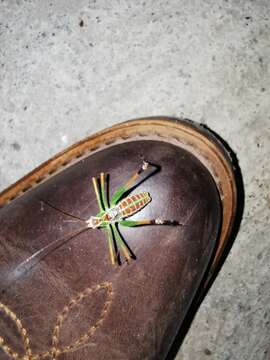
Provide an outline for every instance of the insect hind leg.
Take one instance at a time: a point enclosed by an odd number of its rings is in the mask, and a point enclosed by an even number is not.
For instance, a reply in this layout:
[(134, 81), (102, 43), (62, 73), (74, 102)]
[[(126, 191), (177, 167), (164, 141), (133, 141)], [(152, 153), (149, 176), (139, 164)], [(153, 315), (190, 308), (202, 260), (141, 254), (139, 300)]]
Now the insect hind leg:
[(142, 164), (138, 170), (129, 178), (129, 180), (116, 190), (112, 197), (111, 201), (111, 205), (116, 205), (117, 203), (124, 194), (129, 190), (130, 190), (137, 180), (151, 165), (148, 161), (144, 160), (143, 160)]
[(161, 225), (182, 226), (186, 226), (175, 220), (165, 220), (157, 218), (158, 219), (144, 219), (135, 221), (133, 220), (123, 220), (118, 223), (121, 225), (127, 227), (131, 227), (149, 225)]
[(107, 226), (103, 228), (103, 230), (106, 234), (108, 242), (109, 250), (110, 259), (113, 266), (114, 264), (115, 266), (117, 259), (117, 257), (115, 245), (113, 236), (113, 232), (111, 226)]
[(134, 254), (126, 243), (123, 239), (116, 225), (114, 224), (112, 224), (112, 228), (114, 237), (117, 245), (122, 252), (127, 262), (128, 262), (132, 259), (136, 259), (135, 255)]

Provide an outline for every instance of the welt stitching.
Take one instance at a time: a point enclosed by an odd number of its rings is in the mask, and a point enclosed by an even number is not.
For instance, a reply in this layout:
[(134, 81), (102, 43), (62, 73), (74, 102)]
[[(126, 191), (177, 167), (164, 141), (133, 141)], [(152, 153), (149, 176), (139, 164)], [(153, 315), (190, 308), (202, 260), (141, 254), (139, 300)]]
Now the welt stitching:
[[(114, 143), (119, 139), (126, 141), (137, 136), (142, 137), (146, 137), (150, 134), (142, 132), (132, 134), (119, 136), (111, 140), (105, 140), (104, 144), (105, 146), (102, 146), (98, 145), (89, 149), (85, 149), (74, 155), (68, 159), (65, 160), (59, 164), (55, 167), (54, 167), (45, 174), (43, 174), (37, 179), (30, 184), (29, 184), (23, 189), (7, 199), (6, 203), (7, 203), (15, 199), (27, 191), (33, 188), (41, 182), (45, 180), (50, 178), (50, 176), (54, 174), (61, 169), (72, 163), (72, 162), (92, 153), (92, 152), (97, 150), (102, 149)], [(168, 139), (166, 140), (172, 139), (179, 143), (181, 139), (175, 135), (169, 136), (169, 137), (157, 131), (152, 134), (162, 139)]]
[[(30, 184), (29, 184), (24, 188), (8, 198), (7, 197), (6, 203), (10, 202), (34, 187), (43, 181), (49, 179), (51, 175), (55, 174), (60, 169), (65, 167), (74, 161), (74, 160), (79, 159), (86, 155), (91, 154), (92, 152), (97, 150), (101, 148), (101, 149), (104, 148), (98, 145), (89, 149), (86, 149), (82, 151), (77, 154), (70, 157), (69, 159), (62, 162), (55, 167), (48, 171), (47, 174), (44, 174)], [(140, 133), (135, 133), (131, 135), (123, 135), (118, 138), (120, 138), (125, 141), (135, 137), (135, 136), (144, 137), (150, 135), (146, 133), (142, 133), (138, 132)], [(158, 132), (156, 132), (153, 134), (160, 138), (165, 139), (170, 139), (170, 137), (167, 137), (162, 134)], [(104, 145), (108, 146), (116, 142), (117, 138), (116, 138), (112, 140), (108, 140), (104, 142)], [(181, 140), (175, 136), (173, 138), (179, 142)]]

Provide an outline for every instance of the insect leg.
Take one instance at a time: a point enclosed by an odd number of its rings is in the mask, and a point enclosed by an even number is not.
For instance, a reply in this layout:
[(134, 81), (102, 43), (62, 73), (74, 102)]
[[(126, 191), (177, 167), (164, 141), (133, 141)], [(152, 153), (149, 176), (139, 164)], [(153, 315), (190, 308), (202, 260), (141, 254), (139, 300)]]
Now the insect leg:
[(114, 265), (116, 264), (116, 257), (114, 243), (113, 237), (113, 233), (111, 227), (112, 226), (107, 226), (103, 228), (103, 229), (107, 236), (109, 248), (110, 259), (113, 266)]
[(124, 242), (115, 224), (111, 224), (112, 228), (115, 239), (116, 242), (120, 249), (122, 250), (125, 257), (127, 261), (131, 260), (132, 256), (128, 247)]
[[(106, 211), (109, 207), (108, 201), (108, 197), (106, 189), (105, 181), (107, 177), (106, 177), (104, 173), (102, 172), (100, 175), (100, 180), (101, 192), (101, 196), (103, 204), (105, 208)], [(106, 183), (107, 185), (107, 182)]]
[(116, 205), (119, 200), (124, 194), (127, 191), (133, 186), (135, 182), (142, 173), (146, 170), (148, 169), (149, 163), (145, 161), (144, 160), (139, 170), (134, 174), (131, 177), (127, 182), (116, 190), (112, 197), (111, 201), (111, 205)]
[(171, 220), (153, 219), (145, 219), (141, 220), (136, 220), (138, 221), (130, 220), (123, 220), (119, 221), (119, 224), (123, 226), (130, 227), (140, 226), (147, 225), (176, 225), (185, 226), (185, 225), (178, 222), (179, 221)]
[(99, 188), (97, 181), (98, 180), (94, 177), (92, 177), (92, 181), (93, 185), (97, 200), (98, 204), (98, 206), (101, 213), (102, 211), (103, 213), (104, 209), (101, 199), (101, 196)]

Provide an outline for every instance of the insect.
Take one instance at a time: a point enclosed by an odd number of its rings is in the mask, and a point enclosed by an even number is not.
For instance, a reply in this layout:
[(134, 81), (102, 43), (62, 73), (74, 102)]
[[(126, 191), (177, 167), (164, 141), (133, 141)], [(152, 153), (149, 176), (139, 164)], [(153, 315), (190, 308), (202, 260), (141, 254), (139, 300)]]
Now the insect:
[[(145, 225), (175, 225), (176, 221), (157, 219), (151, 220), (147, 219), (139, 220), (125, 220), (139, 211), (151, 201), (150, 193), (146, 192), (141, 193), (124, 197), (130, 190), (142, 173), (148, 169), (149, 165), (148, 161), (143, 161), (142, 165), (136, 173), (123, 185), (118, 188), (113, 195), (110, 201), (105, 190), (108, 188), (105, 184), (105, 174), (101, 172), (99, 182), (94, 176), (92, 179), (94, 189), (99, 207), (99, 213), (95, 216), (91, 216), (86, 222), (88, 227), (93, 229), (100, 228), (104, 230), (106, 234), (108, 242), (111, 263), (114, 265), (117, 263), (117, 249), (121, 250), (126, 260), (128, 261), (132, 259), (133, 255), (129, 248), (123, 240), (121, 235), (116, 225), (117, 223), (123, 226), (130, 227)], [(114, 240), (116, 245), (116, 250), (114, 244)]]
[(147, 205), (151, 200), (150, 193), (144, 192), (133, 195), (128, 195), (131, 190), (138, 185), (138, 180), (149, 167), (150, 163), (144, 160), (138, 171), (133, 174), (128, 181), (127, 181), (115, 191), (110, 200), (108, 198), (108, 177), (102, 172), (99, 178), (93, 177), (92, 182), (99, 210), (95, 216), (91, 216), (87, 219), (83, 219), (60, 209), (42, 199), (41, 202), (62, 213), (78, 220), (84, 224), (83, 227), (62, 238), (55, 240), (36, 252), (18, 265), (13, 272), (13, 279), (19, 277), (37, 263), (42, 258), (65, 243), (86, 230), (93, 229), (101, 229), (105, 234), (107, 238), (109, 250), (109, 255), (112, 265), (120, 264), (120, 250), (127, 262), (135, 257), (123, 238), (118, 228), (117, 224), (127, 227), (133, 227), (145, 225), (177, 225), (186, 226), (176, 221), (158, 219), (149, 219), (135, 220), (127, 219)]

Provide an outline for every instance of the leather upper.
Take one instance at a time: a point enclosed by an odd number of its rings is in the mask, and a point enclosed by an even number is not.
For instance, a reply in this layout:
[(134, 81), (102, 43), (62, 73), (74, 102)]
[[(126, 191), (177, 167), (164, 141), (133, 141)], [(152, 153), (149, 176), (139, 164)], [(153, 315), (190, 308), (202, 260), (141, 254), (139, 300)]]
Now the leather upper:
[[(39, 354), (47, 355), (46, 359), (138, 360), (145, 359), (164, 359), (173, 340), (186, 314), (213, 252), (220, 227), (221, 216), (219, 195), (215, 183), (206, 168), (192, 154), (181, 148), (164, 141), (138, 140), (112, 146), (89, 156), (64, 170), (36, 188), (29, 191), (0, 210), (0, 302), (16, 315), (15, 319), (6, 309), (0, 309), (0, 335), (11, 350), (19, 353), (21, 357), (28, 352), (33, 359)], [(134, 215), (133, 219), (160, 218), (178, 221), (186, 226), (169, 226), (155, 225), (130, 228), (118, 227), (137, 259), (113, 268), (109, 259), (107, 239), (101, 229), (89, 229), (59, 246), (43, 252), (32, 261), (30, 256), (51, 243), (82, 227), (81, 222), (62, 213), (55, 208), (85, 219), (98, 212), (97, 203), (90, 178), (104, 172), (109, 174), (109, 189), (111, 194), (131, 176), (141, 165), (142, 157), (161, 168), (157, 172), (138, 185), (132, 193), (149, 192), (152, 200), (146, 207)], [(16, 319), (20, 321), (30, 341), (29, 349), (22, 344), (26, 341), (22, 336)], [(13, 358), (0, 350), (0, 359), (6, 360)], [(42, 199), (54, 205), (55, 209), (44, 203)]]

